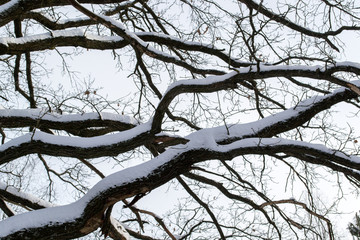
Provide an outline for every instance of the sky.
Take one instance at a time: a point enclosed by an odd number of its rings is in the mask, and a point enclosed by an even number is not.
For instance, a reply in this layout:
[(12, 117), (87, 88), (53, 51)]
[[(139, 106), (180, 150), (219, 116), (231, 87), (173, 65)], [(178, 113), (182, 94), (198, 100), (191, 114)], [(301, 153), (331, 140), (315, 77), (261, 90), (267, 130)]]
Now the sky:
[[(134, 88), (134, 86), (131, 79), (125, 79), (130, 72), (125, 74), (120, 71), (117, 71), (116, 61), (113, 60), (110, 52), (106, 51), (93, 51), (85, 52), (85, 54), (74, 56), (72, 60), (68, 59), (68, 63), (74, 71), (78, 71), (82, 77), (80, 78), (89, 79), (96, 79), (95, 88), (100, 87), (99, 94), (109, 95), (109, 98), (115, 99), (121, 96), (126, 96), (130, 90)], [(139, 206), (142, 206), (146, 208), (153, 208), (155, 203), (159, 206), (160, 212), (165, 209), (163, 206), (171, 207), (176, 203), (179, 195), (183, 197), (183, 192), (179, 191), (172, 195), (167, 194), (167, 187), (165, 186), (153, 191), (151, 195), (143, 201), (139, 201)], [(345, 33), (343, 39), (346, 49), (344, 59), (345, 60), (360, 62), (360, 58), (358, 54), (359, 50), (359, 36)], [(54, 68), (54, 73), (49, 81), (58, 81), (67, 85), (75, 84), (68, 79), (67, 75), (62, 75), (60, 71)], [(354, 212), (354, 206), (357, 206), (358, 200), (353, 199), (349, 199), (342, 205), (341, 209), (345, 212)], [(61, 59), (52, 52), (52, 56), (48, 58), (46, 64), (52, 65), (55, 61), (59, 67)], [(346, 227), (348, 221), (353, 218), (353, 213), (348, 215), (348, 220), (344, 220), (344, 218), (339, 222)], [(119, 106), (119, 111), (122, 111), (127, 106)], [(166, 198), (162, 197), (159, 197), (159, 194), (165, 194)], [(108, 169), (109, 173), (116, 170), (114, 169)], [(327, 189), (324, 189), (324, 195), (326, 195)], [(126, 55), (122, 58), (126, 60)], [(356, 121), (352, 124), (356, 125)]]
[[(134, 89), (134, 85), (131, 79), (127, 79), (127, 76), (130, 72), (124, 74), (119, 68), (113, 58), (109, 51), (84, 51), (85, 53), (68, 59), (68, 63), (74, 71), (81, 73), (79, 75), (86, 79), (88, 75), (90, 79), (96, 79), (94, 88), (100, 88), (99, 94), (105, 94), (111, 99), (115, 99), (121, 96), (126, 96), (130, 90)], [(153, 190), (151, 194), (137, 203), (139, 207), (143, 207), (146, 209), (154, 209), (154, 205), (159, 206), (157, 214), (165, 214), (167, 210), (178, 203), (178, 198), (187, 195), (182, 191), (176, 190), (169, 194), (168, 190), (168, 186), (164, 186), (157, 189)], [(360, 62), (359, 50), (359, 34), (352, 34), (345, 32), (340, 37), (343, 42), (345, 51), (341, 59), (348, 61)], [(337, 219), (336, 223), (340, 228), (345, 229), (349, 221), (353, 220), (354, 211), (359, 210), (354, 206), (358, 206), (358, 200), (351, 197), (346, 197), (347, 199), (340, 205), (341, 211), (348, 213), (344, 216), (332, 216)], [(60, 70), (54, 68), (54, 73), (51, 81), (58, 80), (63, 83), (72, 84), (66, 74), (62, 75)], [(55, 62), (59, 62), (60, 58), (53, 51), (52, 56), (48, 59), (49, 63)], [(329, 190), (328, 186), (324, 186), (322, 193), (325, 199)], [(283, 194), (286, 198), (289, 193), (284, 193), (279, 189), (279, 197)], [(122, 56), (123, 64), (126, 64), (126, 56)], [(119, 106), (119, 111), (122, 111), (127, 106)], [(353, 127), (357, 125), (356, 120), (352, 120)], [(116, 169), (110, 169), (106, 172), (112, 172)], [(342, 116), (335, 116), (341, 120)], [(284, 171), (284, 176), (287, 174)]]

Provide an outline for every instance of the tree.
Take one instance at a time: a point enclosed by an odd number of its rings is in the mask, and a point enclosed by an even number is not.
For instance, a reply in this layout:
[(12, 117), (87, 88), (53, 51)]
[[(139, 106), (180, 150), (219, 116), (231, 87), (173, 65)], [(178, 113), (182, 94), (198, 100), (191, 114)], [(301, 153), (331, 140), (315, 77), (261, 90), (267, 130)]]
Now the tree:
[[(71, 239), (85, 236), (92, 233), (115, 239), (127, 239), (131, 236), (139, 239), (335, 239), (336, 232), (329, 214), (338, 212), (337, 205), (347, 187), (357, 193), (360, 185), (360, 164), (357, 125), (359, 110), (360, 82), (356, 80), (360, 74), (360, 63), (340, 61), (347, 46), (341, 42), (343, 35), (360, 30), (360, 7), (355, 0), (290, 1), (216, 0), (189, 1), (111, 0), (100, 1), (84, 0), (3, 0), (0, 9), (1, 40), (0, 47), (2, 72), (0, 94), (3, 108), (0, 112), (2, 143), (0, 150), (0, 207), (4, 221), (0, 222), (0, 239)], [(135, 86), (129, 93), (119, 93), (116, 100), (106, 97), (97, 86), (103, 79), (82, 80), (89, 74), (73, 72), (70, 58), (102, 49), (112, 54), (123, 79), (112, 80), (115, 88)], [(170, 189), (177, 189), (186, 195), (167, 215), (158, 216), (155, 210), (139, 207), (156, 188), (167, 184)], [(55, 81), (50, 72), (61, 63), (63, 70), (62, 82)], [(336, 195), (332, 202), (327, 202), (318, 191), (322, 187)], [(100, 64), (103, 60), (99, 58), (89, 60)], [(286, 189), (286, 197), (279, 188)]]
[(359, 229), (360, 223), (360, 218), (358, 214), (356, 212), (355, 216), (354, 221), (355, 219), (354, 223), (349, 223), (348, 228), (348, 229), (353, 237), (353, 239), (359, 239), (360, 237), (360, 227)]

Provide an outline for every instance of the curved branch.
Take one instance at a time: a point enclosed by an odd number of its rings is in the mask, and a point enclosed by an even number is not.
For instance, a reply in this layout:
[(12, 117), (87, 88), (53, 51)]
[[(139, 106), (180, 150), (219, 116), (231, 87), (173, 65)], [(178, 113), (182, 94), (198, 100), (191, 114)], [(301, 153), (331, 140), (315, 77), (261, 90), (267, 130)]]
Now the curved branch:
[[(0, 183), (0, 209), (2, 206), (2, 204), (7, 204), (2, 200), (3, 198), (7, 201), (26, 208), (34, 209), (35, 210), (56, 207), (56, 205), (50, 203), (30, 194), (20, 192), (16, 189), (12, 187), (7, 186), (4, 184)], [(129, 238), (128, 234), (124, 227), (114, 218), (110, 217), (109, 235), (114, 239), (123, 240), (128, 240)], [(14, 214), (11, 214), (8, 209), (7, 214), (9, 216), (14, 216)]]
[(179, 57), (168, 54), (158, 50), (151, 46), (147, 43), (140, 39), (137, 35), (132, 32), (128, 30), (119, 22), (109, 17), (96, 14), (82, 6), (78, 1), (74, 0), (68, 0), (75, 8), (90, 18), (105, 26), (121, 37), (122, 37), (135, 49), (151, 57), (161, 61), (175, 64), (184, 68), (194, 73), (201, 74), (208, 74), (221, 75), (225, 72), (214, 69), (201, 69), (197, 68), (192, 65), (182, 61)]
[(330, 240), (335, 240), (332, 228), (332, 225), (329, 219), (328, 219), (322, 215), (321, 215), (310, 209), (308, 207), (305, 203), (297, 201), (293, 199), (285, 199), (283, 200), (279, 200), (268, 202), (266, 202), (260, 205), (260, 207), (264, 208), (264, 207), (269, 205), (273, 206), (275, 205), (287, 203), (300, 206), (306, 211), (317, 218), (322, 220), (326, 222), (328, 227), (329, 232), (328, 232)]
[[(331, 76), (334, 73), (344, 71), (360, 74), (360, 65), (356, 63), (346, 62), (333, 64), (329, 66), (270, 66), (260, 65), (259, 68), (251, 66), (251, 67), (237, 69), (237, 70), (221, 76), (212, 76), (202, 79), (183, 80), (176, 82), (169, 87), (160, 102), (155, 112), (152, 124), (152, 131), (155, 133), (160, 132), (162, 120), (168, 106), (175, 97), (183, 93), (207, 93), (229, 89), (236, 89), (238, 84), (240, 84), (247, 80), (264, 79), (274, 77), (305, 77), (313, 79), (326, 80), (346, 87), (333, 94), (327, 94), (328, 98), (317, 97), (312, 100), (308, 99), (303, 103), (299, 103), (299, 106), (306, 105), (311, 111), (310, 115), (306, 112), (307, 118), (298, 119), (302, 123), (296, 123), (298, 126), (307, 121), (313, 116), (320, 111), (328, 108), (336, 103), (349, 99), (356, 98), (360, 93), (359, 87), (360, 81), (350, 82)], [(293, 124), (290, 128), (286, 127), (287, 130), (294, 128)], [(313, 100), (314, 105), (308, 104)], [(323, 99), (325, 103), (318, 100)], [(305, 108), (301, 107), (303, 113)], [(352, 91), (346, 90), (349, 87)], [(296, 109), (290, 109), (288, 112)], [(297, 108), (297, 111), (301, 110)]]
[(338, 29), (334, 31), (330, 31), (322, 33), (320, 32), (313, 31), (307, 28), (301, 26), (289, 20), (284, 16), (282, 16), (271, 11), (264, 7), (261, 3), (259, 4), (258, 5), (255, 1), (249, 0), (237, 0), (247, 5), (249, 8), (259, 12), (264, 15), (270, 19), (275, 21), (291, 29), (303, 34), (313, 37), (319, 38), (324, 40), (334, 49), (339, 52), (340, 51), (338, 47), (337, 47), (330, 41), (328, 37), (331, 36), (335, 36), (339, 34), (345, 30), (360, 30), (360, 26), (343, 26)]
[[(131, 168), (126, 169), (111, 175), (102, 180), (97, 184), (82, 198), (76, 202), (65, 206), (39, 210), (11, 217), (0, 223), (0, 237), (7, 237), (7, 239), (29, 238), (44, 239), (63, 239), (70, 236), (74, 237), (79, 237), (93, 231), (101, 225), (101, 219), (105, 210), (111, 205), (118, 201), (141, 193), (145, 193), (165, 183), (179, 175), (188, 172), (193, 164), (199, 162), (216, 158), (222, 160), (231, 159), (237, 156), (247, 154), (261, 154), (281, 152), (291, 152), (296, 154), (296, 157), (310, 154), (326, 156), (330, 161), (334, 159), (337, 161), (341, 158), (341, 164), (346, 164), (350, 163), (358, 169), (360, 168), (360, 157), (349, 157), (343, 154), (335, 152), (319, 145), (281, 139), (262, 139), (258, 138), (241, 140), (228, 145), (218, 145), (210, 139), (212, 131), (209, 130), (206, 134), (197, 132), (196, 140), (191, 141), (182, 147), (180, 146), (175, 149), (170, 149), (150, 161)], [(355, 170), (353, 176), (360, 180), (360, 172)], [(37, 219), (37, 221), (31, 221), (31, 219)]]
[(125, 152), (142, 145), (152, 140), (152, 136), (150, 133), (150, 128), (149, 124), (143, 124), (120, 133), (110, 135), (100, 136), (89, 138), (77, 138), (61, 136), (57, 136), (36, 130), (32, 133), (29, 133), (6, 143), (0, 146), (0, 164), (3, 164), (19, 157), (29, 154), (38, 153), (57, 156), (84, 158), (94, 158), (104, 156), (116, 156), (121, 153)]
[[(154, 123), (160, 117), (156, 111), (153, 121), (116, 134), (83, 139), (53, 135), (38, 131), (23, 136), (6, 143), (0, 147), (0, 164), (4, 163), (25, 155), (33, 153), (39, 153), (57, 156), (63, 156), (81, 158), (93, 158), (103, 156), (114, 156), (152, 141), (154, 134)], [(345, 88), (342, 88), (332, 93), (321, 97), (317, 96), (300, 102), (297, 106), (254, 122), (245, 124), (237, 124), (214, 128), (211, 130), (217, 133), (214, 138), (217, 143), (224, 144), (232, 142), (241, 139), (253, 137), (271, 137), (275, 135), (292, 129), (301, 125), (309, 120), (318, 113), (329, 108), (335, 104), (349, 99), (356, 98), (357, 94)], [(189, 91), (207, 90), (209, 86), (193, 81), (183, 81), (185, 86), (177, 83), (168, 92), (160, 103), (157, 111), (163, 107), (163, 100), (170, 96), (174, 97), (171, 90), (180, 91), (189, 87)], [(209, 89), (213, 91), (218, 88), (223, 87), (222, 82), (213, 81)], [(190, 140), (198, 136), (194, 133), (186, 138)], [(210, 131), (205, 129), (198, 132), (199, 134)]]

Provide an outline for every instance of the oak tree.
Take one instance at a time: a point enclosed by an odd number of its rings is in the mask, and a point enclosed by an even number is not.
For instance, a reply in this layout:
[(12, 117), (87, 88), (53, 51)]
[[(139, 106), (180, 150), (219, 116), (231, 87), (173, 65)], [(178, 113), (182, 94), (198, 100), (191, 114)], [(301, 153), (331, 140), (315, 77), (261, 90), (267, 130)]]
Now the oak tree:
[[(360, 185), (359, 128), (360, 63), (345, 61), (348, 46), (341, 41), (360, 30), (360, 4), (354, 0), (289, 1), (227, 0), (174, 0), (170, 1), (126, 0), (0, 0), (1, 99), (0, 120), (1, 139), (0, 156), (0, 239), (71, 239), (75, 238), (150, 239), (335, 239), (340, 232), (330, 215), (339, 212), (338, 205), (348, 188), (355, 197)], [(165, 185), (170, 191), (164, 198), (180, 198), (165, 213), (157, 203), (156, 189)], [(108, 57), (113, 60), (113, 75), (101, 67)], [(100, 77), (92, 77), (93, 68), (98, 68), (104, 72)], [(153, 201), (150, 208), (142, 205), (149, 197)], [(111, 89), (100, 86), (111, 81)], [(85, 56), (86, 62), (79, 63), (79, 56)], [(75, 69), (86, 66), (80, 73)], [(329, 192), (329, 201), (323, 196)]]

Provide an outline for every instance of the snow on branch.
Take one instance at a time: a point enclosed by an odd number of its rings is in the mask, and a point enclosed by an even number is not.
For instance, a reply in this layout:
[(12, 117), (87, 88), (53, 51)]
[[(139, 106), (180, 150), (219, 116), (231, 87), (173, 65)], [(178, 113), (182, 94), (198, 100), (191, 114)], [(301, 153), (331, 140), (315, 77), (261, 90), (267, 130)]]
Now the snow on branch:
[(270, 19), (279, 23), (293, 30), (306, 35), (322, 39), (332, 48), (339, 52), (340, 52), (339, 48), (331, 41), (330, 42), (329, 36), (335, 36), (346, 30), (360, 30), (360, 26), (343, 26), (338, 29), (334, 31), (329, 31), (321, 33), (321, 32), (314, 31), (306, 27), (304, 27), (290, 20), (284, 15), (277, 14), (266, 8), (262, 3), (258, 4), (254, 1), (250, 0), (237, 0), (242, 3), (246, 4), (246, 6), (259, 12)]
[(18, 38), (10, 38), (8, 37), (0, 38), (0, 54), (13, 54), (20, 53), (31, 50), (32, 51), (39, 51), (54, 48), (60, 46), (80, 46), (85, 48), (102, 49), (100, 50), (109, 49), (117, 49), (122, 48), (128, 44), (121, 37), (117, 36), (100, 36), (93, 34), (87, 33), (81, 29), (74, 29), (70, 30), (58, 30), (47, 33), (40, 34)]
[(0, 195), (10, 202), (16, 202), (16, 204), (20, 204), (25, 207), (28, 207), (34, 209), (46, 208), (56, 206), (53, 204), (48, 202), (34, 196), (30, 194), (24, 193), (19, 191), (13, 187), (12, 187), (0, 182)]
[[(169, 105), (175, 97), (183, 93), (203, 93), (212, 92), (229, 89), (236, 89), (240, 83), (246, 82), (248, 80), (263, 79), (275, 77), (304, 77), (319, 80), (321, 79), (330, 81), (346, 88), (339, 89), (339, 95), (343, 95), (344, 98), (338, 102), (357, 97), (360, 95), (360, 81), (349, 82), (332, 76), (333, 73), (345, 71), (354, 73), (360, 75), (360, 64), (352, 62), (342, 62), (323, 66), (304, 66), (300, 65), (296, 66), (269, 66), (267, 65), (253, 66), (243, 68), (239, 68), (229, 73), (219, 76), (211, 76), (201, 79), (191, 79), (178, 81), (169, 86), (162, 98), (156, 110), (154, 117), (152, 129), (154, 132), (160, 131), (162, 120), (166, 110)], [(347, 92), (346, 96), (340, 93), (346, 91), (346, 89), (351, 89), (351, 93)], [(331, 99), (332, 94), (328, 95)], [(325, 109), (331, 106), (326, 106)]]
[[(14, 139), (0, 146), (0, 164), (4, 163), (25, 155), (35, 153), (40, 153), (57, 156), (92, 158), (104, 156), (114, 156), (127, 151), (135, 147), (140, 146), (151, 140), (152, 136), (156, 129), (154, 124), (154, 120), (163, 121), (156, 118), (156, 113), (154, 119), (144, 124), (139, 125), (131, 129), (114, 134), (87, 138), (77, 137), (59, 136), (53, 135), (37, 130), (33, 132)], [(212, 128), (211, 130), (205, 129), (188, 136), (187, 139), (191, 140), (204, 131), (209, 135), (212, 131), (217, 143), (230, 143), (239, 139), (254, 137), (271, 137), (279, 133), (287, 131), (299, 126), (309, 120), (318, 113), (340, 102), (357, 97), (357, 95), (346, 88), (342, 88), (324, 96), (316, 96), (301, 102), (296, 106), (252, 123), (223, 126)], [(80, 119), (88, 119), (99, 116), (88, 114), (83, 116), (79, 115), (61, 116), (56, 122), (76, 121)], [(38, 111), (36, 110), (27, 110), (23, 112), (20, 110), (2, 110), (6, 120), (6, 111), (9, 111), (8, 116), (14, 116), (19, 115), (25, 117), (31, 116), (31, 111)], [(170, 89), (167, 94), (159, 104), (157, 111), (163, 107), (163, 101), (173, 90), (182, 87), (176, 82)], [(52, 115), (44, 115), (43, 120), (53, 120), (57, 118)], [(198, 84), (194, 81), (188, 81), (192, 84), (187, 84), (187, 81), (183, 81), (186, 88)], [(118, 116), (104, 114), (105, 118), (114, 119)], [(355, 86), (360, 86), (360, 81), (350, 82)], [(204, 86), (205, 91), (209, 85), (201, 84), (197, 86)], [(217, 80), (209, 83), (210, 84), (217, 83)], [(193, 91), (193, 87), (188, 90)]]
[(66, 125), (72, 124), (71, 128), (75, 128), (76, 124), (81, 124), (82, 128), (91, 127), (99, 127), (110, 124), (118, 126), (121, 131), (120, 126), (123, 126), (124, 129), (128, 129), (133, 127), (139, 124), (137, 120), (129, 116), (104, 112), (100, 113), (95, 113), (72, 114), (62, 115), (54, 113), (50, 113), (47, 109), (0, 109), (0, 122), (2, 127), (10, 128), (30, 126), (40, 126), (47, 127), (60, 130), (64, 129)]
[[(10, 202), (15, 203), (22, 206), (26, 208), (30, 208), (36, 210), (46, 208), (57, 207), (57, 205), (51, 203), (41, 199), (31, 194), (21, 192), (14, 188), (10, 186), (0, 183), (0, 196)], [(118, 221), (112, 217), (110, 217), (111, 224), (110, 229), (110, 235), (118, 237), (114, 239), (118, 239), (125, 240), (130, 238), (124, 226)]]
[[(178, 175), (187, 172), (191, 166), (195, 163), (207, 160), (216, 159), (228, 160), (240, 155), (251, 154), (271, 154), (280, 152), (293, 154), (297, 157), (303, 155), (310, 155), (321, 158), (327, 157), (329, 162), (333, 161), (340, 165), (345, 165), (349, 164), (356, 169), (360, 169), (360, 158), (355, 156), (348, 156), (320, 145), (278, 138), (253, 138), (240, 140), (226, 145), (220, 145), (216, 144), (215, 139), (211, 137), (211, 128), (200, 132), (194, 133), (190, 141), (186, 144), (175, 148), (171, 148), (153, 159), (149, 161), (133, 167), (122, 170), (103, 179), (78, 201), (68, 205), (39, 210), (11, 217), (0, 223), (0, 237), (10, 236), (16, 238), (17, 236), (30, 237), (46, 233), (59, 238), (63, 238), (68, 234), (73, 234), (79, 231), (84, 234), (95, 229), (99, 226), (99, 212), (110, 205), (127, 197), (146, 192), (164, 183)], [(360, 180), (360, 172), (354, 170), (352, 175)], [(90, 220), (91, 219), (92, 227), (88, 226), (84, 227)], [(321, 161), (317, 164), (325, 165)], [(67, 232), (60, 232), (67, 228)], [(142, 186), (140, 189), (135, 186)]]
[(74, 0), (69, 0), (74, 7), (81, 12), (90, 18), (105, 26), (121, 37), (123, 37), (133, 48), (136, 52), (143, 53), (151, 57), (161, 61), (175, 64), (184, 68), (194, 73), (203, 74), (209, 74), (220, 75), (225, 72), (214, 69), (201, 69), (197, 68), (190, 64), (182, 60), (180, 57), (169, 54), (159, 50), (151, 46), (140, 38), (133, 32), (129, 31), (123, 24), (115, 20), (110, 17), (94, 13), (81, 5), (78, 1)]
[[(98, 49), (102, 50), (109, 49), (119, 49), (128, 45), (129, 43), (119, 36), (109, 36), (92, 34), (81, 29), (77, 28), (78, 29), (66, 30), (55, 30), (51, 32), (18, 38), (6, 37), (0, 38), (0, 54), (12, 54), (24, 52), (29, 50), (36, 51), (51, 49), (55, 47), (70, 46), (77, 46), (89, 49)], [(253, 64), (251, 63), (237, 60), (230, 57), (220, 49), (210, 44), (206, 44), (195, 42), (182, 40), (173, 36), (158, 33), (146, 32), (135, 32), (136, 37), (146, 42), (154, 42), (158, 44), (185, 50), (202, 52), (208, 54), (214, 55), (233, 67), (248, 66)], [(63, 22), (64, 25), (69, 22), (76, 22), (76, 18), (71, 21)], [(79, 22), (87, 19), (80, 18)]]
[[(277, 134), (293, 129), (310, 120), (314, 116), (320, 112), (327, 109), (340, 102), (357, 97), (358, 96), (347, 88), (342, 87), (336, 90), (332, 93), (327, 94), (323, 96), (315, 96), (300, 102), (295, 106), (283, 111), (253, 122), (242, 124), (228, 124), (228, 126), (222, 126), (216, 127), (211, 130), (216, 142), (219, 143), (229, 143), (236, 140), (252, 137), (271, 137)], [(350, 83), (360, 87), (360, 81), (354, 81)], [(207, 130), (199, 130), (203, 132)]]
[(116, 121), (120, 122), (124, 124), (135, 125), (140, 124), (137, 120), (129, 116), (105, 112), (97, 113), (93, 113), (73, 114), (63, 115), (49, 112), (45, 109), (0, 109), (0, 119), (15, 118), (31, 119), (37, 121), (41, 120), (54, 122), (58, 123), (67, 122), (77, 122), (79, 121), (84, 122), (90, 120), (97, 120), (99, 119), (104, 121), (107, 120), (112, 121)]
[(145, 123), (119, 133), (86, 138), (78, 137), (58, 136), (43, 132), (39, 130), (24, 135), (11, 140), (0, 146), (0, 165), (22, 156), (34, 153), (39, 153), (57, 156), (88, 158), (94, 158), (104, 156), (115, 156), (123, 152), (125, 152), (142, 145), (149, 141), (150, 135), (150, 123)]

